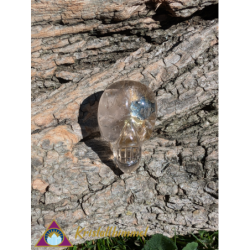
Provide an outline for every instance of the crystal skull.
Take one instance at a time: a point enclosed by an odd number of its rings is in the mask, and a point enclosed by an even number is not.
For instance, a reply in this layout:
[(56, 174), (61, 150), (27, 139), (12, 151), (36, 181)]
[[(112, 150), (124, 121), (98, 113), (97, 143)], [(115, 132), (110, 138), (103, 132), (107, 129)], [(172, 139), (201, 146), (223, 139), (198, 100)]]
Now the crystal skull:
[(157, 115), (157, 104), (155, 99), (155, 95), (151, 89), (142, 83), (135, 81), (124, 80), (124, 81), (115, 82), (106, 88), (100, 99), (98, 110), (98, 122), (101, 134), (104, 139), (110, 142), (111, 149), (113, 152), (115, 164), (125, 173), (130, 173), (136, 170), (139, 166), (141, 155), (141, 150), (142, 142), (150, 138), (150, 136), (154, 128)]

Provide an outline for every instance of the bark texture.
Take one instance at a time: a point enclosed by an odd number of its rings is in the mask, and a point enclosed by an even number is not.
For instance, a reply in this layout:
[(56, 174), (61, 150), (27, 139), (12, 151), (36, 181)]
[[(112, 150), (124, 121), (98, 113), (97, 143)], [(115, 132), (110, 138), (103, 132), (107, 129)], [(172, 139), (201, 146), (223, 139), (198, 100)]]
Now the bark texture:
[[(97, 0), (51, 1), (32, 1), (32, 190), (32, 249), (52, 219), (56, 219), (72, 243), (77, 244), (85, 239), (74, 238), (78, 226), (94, 230), (100, 227), (115, 226), (120, 229), (133, 230), (144, 230), (149, 225), (149, 234), (162, 233), (169, 236), (176, 234), (186, 234), (200, 229), (213, 230), (218, 229), (218, 17), (216, 0), (157, 0), (153, 1), (137, 0)], [(144, 144), (141, 164), (139, 169), (131, 175), (124, 174), (112, 163), (112, 153), (107, 144), (100, 137), (96, 116), (99, 100), (103, 91), (109, 84), (124, 79), (139, 81), (149, 86), (157, 95), (158, 115), (155, 131), (151, 139)]]

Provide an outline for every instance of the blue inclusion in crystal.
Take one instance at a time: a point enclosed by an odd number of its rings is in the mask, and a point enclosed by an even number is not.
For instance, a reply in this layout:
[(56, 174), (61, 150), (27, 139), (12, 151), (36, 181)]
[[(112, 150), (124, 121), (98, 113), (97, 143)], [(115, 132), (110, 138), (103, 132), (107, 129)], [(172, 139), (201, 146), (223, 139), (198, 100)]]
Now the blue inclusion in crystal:
[(148, 100), (144, 97), (141, 97), (138, 101), (134, 101), (132, 102), (130, 107), (131, 113), (131, 115), (140, 119), (140, 120), (144, 120), (148, 118), (151, 114), (155, 112), (155, 103), (153, 103)]

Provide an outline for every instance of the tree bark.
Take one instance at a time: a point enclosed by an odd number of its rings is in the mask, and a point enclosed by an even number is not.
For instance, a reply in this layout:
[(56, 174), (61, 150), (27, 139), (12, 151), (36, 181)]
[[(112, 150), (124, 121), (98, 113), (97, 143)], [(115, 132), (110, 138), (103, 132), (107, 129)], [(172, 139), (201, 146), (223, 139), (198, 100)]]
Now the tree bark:
[[(71, 242), (76, 244), (91, 238), (75, 239), (75, 234), (78, 227), (95, 230), (99, 227), (115, 226), (122, 230), (144, 230), (149, 225), (148, 235), (159, 233), (170, 236), (195, 232), (200, 229), (209, 230), (218, 230), (218, 6), (216, 0), (157, 0), (153, 1), (137, 0), (97, 0), (51, 1), (32, 1), (32, 249), (53, 218), (57, 221)], [(100, 137), (97, 121), (97, 110), (100, 97), (105, 88), (112, 83), (124, 79), (139, 81), (150, 87), (156, 94), (158, 109), (156, 125), (152, 138), (144, 144), (140, 168), (132, 174), (124, 174), (114, 165), (109, 147)]]

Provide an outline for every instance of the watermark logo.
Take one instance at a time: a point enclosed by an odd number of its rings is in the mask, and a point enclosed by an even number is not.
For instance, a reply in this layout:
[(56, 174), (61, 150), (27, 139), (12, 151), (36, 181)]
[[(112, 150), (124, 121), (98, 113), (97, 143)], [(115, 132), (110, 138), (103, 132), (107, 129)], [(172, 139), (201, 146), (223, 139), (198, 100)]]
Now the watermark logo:
[(49, 227), (46, 230), (39, 240), (35, 246), (36, 247), (71, 247), (73, 246), (68, 239), (58, 224), (57, 224), (55, 220), (53, 220)]
[(108, 237), (106, 236), (113, 237), (120, 237), (118, 236), (125, 237), (130, 237), (146, 236), (149, 227), (147, 225), (147, 229), (146, 227), (145, 232), (143, 231), (130, 231), (120, 230), (116, 228), (116, 225), (113, 229), (113, 227), (107, 227), (106, 230), (101, 230), (101, 227), (98, 228), (98, 230), (90, 230), (86, 231), (85, 228), (83, 228), (81, 229), (79, 225), (78, 227), (75, 235), (75, 239), (79, 238), (92, 237)]

